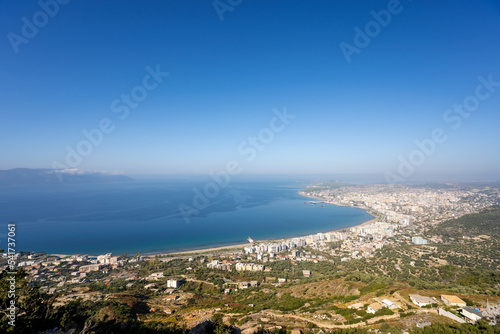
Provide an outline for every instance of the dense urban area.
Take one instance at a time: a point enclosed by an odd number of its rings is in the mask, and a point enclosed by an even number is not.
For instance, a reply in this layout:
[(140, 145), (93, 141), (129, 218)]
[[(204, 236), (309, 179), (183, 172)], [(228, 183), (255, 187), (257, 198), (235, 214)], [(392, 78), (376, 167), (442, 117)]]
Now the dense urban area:
[[(4, 250), (0, 261), (3, 316), (0, 332), (45, 333), (314, 333), (500, 333), (500, 189), (496, 185), (480, 184), (356, 185), (337, 182), (326, 182), (303, 189), (304, 205), (324, 206), (335, 205), (357, 207), (370, 213), (374, 219), (361, 225), (341, 230), (281, 240), (267, 241), (250, 241), (246, 246), (200, 252), (159, 255), (105, 254), (92, 256), (85, 254), (60, 255), (24, 252), (9, 254)], [(9, 325), (7, 292), (11, 284), (7, 272), (16, 272), (16, 327)]]

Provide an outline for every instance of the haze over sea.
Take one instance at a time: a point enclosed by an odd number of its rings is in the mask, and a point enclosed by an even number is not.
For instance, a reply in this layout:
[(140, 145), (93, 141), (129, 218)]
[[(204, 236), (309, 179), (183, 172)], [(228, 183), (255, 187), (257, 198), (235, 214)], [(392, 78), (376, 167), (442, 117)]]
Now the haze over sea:
[(273, 179), (268, 177), (234, 180), (197, 215), (192, 215), (187, 223), (179, 210), (180, 203), (192, 206), (195, 186), (201, 190), (208, 180), (197, 177), (174, 178), (106, 184), (66, 184), (35, 186), (0, 187), (0, 219), (2, 227), (0, 237), (6, 238), (7, 222), (17, 222), (16, 251), (43, 251), (48, 253), (71, 254), (77, 253), (95, 255), (110, 252), (118, 256), (124, 252), (132, 255), (138, 252), (142, 254), (197, 249), (244, 243), (249, 236), (256, 240), (285, 238), (329, 231), (353, 226), (369, 220), (373, 217), (363, 210), (347, 207), (311, 205), (303, 203), (310, 200), (297, 193), (308, 184), (295, 180)]

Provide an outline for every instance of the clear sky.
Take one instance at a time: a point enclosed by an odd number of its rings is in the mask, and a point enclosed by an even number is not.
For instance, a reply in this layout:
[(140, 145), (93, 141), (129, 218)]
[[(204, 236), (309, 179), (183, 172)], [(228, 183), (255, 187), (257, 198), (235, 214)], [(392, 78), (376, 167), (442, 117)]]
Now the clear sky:
[[(236, 161), (242, 173), (316, 174), (369, 173), (381, 175), (390, 172), (404, 178), (438, 175), (465, 175), (471, 179), (500, 179), (500, 3), (496, 1), (333, 1), (267, 1), (249, 0), (191, 1), (69, 1), (41, 0), (42, 6), (37, 1), (0, 1), (0, 169), (65, 167), (86, 170), (122, 171), (128, 174), (206, 174), (227, 169), (228, 161)], [(462, 108), (462, 114), (449, 108), (466, 103), (470, 112)], [(84, 129), (92, 134), (93, 144), (83, 133)], [(285, 109), (291, 116), (276, 118), (276, 113), (283, 115)], [(420, 149), (415, 140), (428, 144)]]

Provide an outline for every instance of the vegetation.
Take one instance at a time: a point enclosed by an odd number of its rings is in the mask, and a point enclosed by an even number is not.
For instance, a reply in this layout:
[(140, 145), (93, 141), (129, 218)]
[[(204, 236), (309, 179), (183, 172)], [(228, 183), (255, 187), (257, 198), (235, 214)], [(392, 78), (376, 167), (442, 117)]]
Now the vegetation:
[[(413, 291), (426, 290), (435, 296), (446, 291), (460, 294), (469, 306), (477, 305), (478, 300), (500, 295), (499, 245), (500, 207), (495, 207), (480, 213), (445, 222), (431, 229), (425, 237), (440, 236), (444, 242), (425, 245), (414, 245), (397, 239), (377, 251), (372, 258), (353, 259), (342, 263), (339, 256), (333, 256), (326, 252), (318, 253), (328, 260), (316, 262), (310, 261), (295, 262), (278, 260), (268, 264), (273, 268), (270, 272), (240, 272), (208, 269), (196, 256), (194, 262), (185, 257), (155, 258), (149, 261), (132, 263), (121, 271), (113, 270), (108, 273), (97, 271), (86, 274), (89, 282), (76, 285), (64, 284), (64, 290), (55, 295), (47, 295), (42, 292), (58, 284), (53, 282), (43, 290), (28, 284), (27, 276), (21, 269), (16, 275), (17, 313), (16, 332), (32, 333), (59, 328), (87, 333), (186, 333), (185, 320), (200, 309), (204, 312), (196, 321), (203, 319), (206, 333), (229, 334), (235, 331), (235, 326), (260, 326), (257, 332), (284, 334), (294, 328), (269, 329), (268, 324), (255, 316), (261, 312), (278, 314), (289, 319), (322, 317), (337, 325), (369, 324), (383, 333), (401, 333), (400, 324), (404, 322), (414, 324), (425, 309), (413, 308), (409, 302), (395, 314), (385, 307), (373, 314), (367, 313), (367, 306), (375, 299), (396, 298), (399, 303)], [(499, 328), (490, 326), (483, 322), (473, 325), (440, 324), (433, 321), (433, 325), (424, 329), (412, 328), (413, 333), (500, 333)], [(152, 273), (161, 272), (168, 277), (182, 277), (184, 281), (180, 289), (174, 293), (183, 296), (181, 301), (165, 302), (166, 279), (155, 281), (152, 289), (144, 288), (152, 281), (140, 280), (128, 280), (124, 272), (131, 276), (146, 277)], [(303, 334), (318, 333), (317, 323), (299, 320)], [(74, 268), (71, 262), (63, 262), (58, 269), (58, 276), (71, 277)], [(8, 333), (14, 331), (3, 312), (0, 325), (0, 332)], [(241, 281), (258, 281), (261, 286), (235, 291)], [(8, 276), (4, 272), (0, 277), (0, 291), (9, 291)], [(334, 331), (338, 333), (369, 333), (363, 328), (347, 328)], [(281, 285), (264, 281), (267, 276), (286, 278), (287, 283)], [(223, 253), (205, 257), (207, 261), (228, 259)], [(0, 304), (3, 310), (8, 304), (7, 293), (0, 294)], [(101, 297), (94, 300), (78, 298), (95, 294)], [(356, 309), (346, 307), (352, 302), (362, 303)], [(309, 270), (313, 274), (308, 278), (303, 277), (302, 270)], [(255, 261), (251, 256), (241, 255), (243, 261)], [(171, 306), (175, 313), (167, 315), (164, 311)], [(75, 295), (61, 303), (61, 296)], [(311, 249), (304, 247), (303, 252), (310, 254)], [(230, 293), (224, 294), (225, 288), (232, 288)], [(80, 295), (72, 290), (83, 291)], [(428, 307), (435, 309), (435, 304)]]

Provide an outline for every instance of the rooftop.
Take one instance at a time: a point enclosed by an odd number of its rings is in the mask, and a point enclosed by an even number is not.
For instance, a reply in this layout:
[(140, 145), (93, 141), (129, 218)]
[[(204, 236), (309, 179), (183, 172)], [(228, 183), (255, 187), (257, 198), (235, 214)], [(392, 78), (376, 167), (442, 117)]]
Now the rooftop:
[(456, 296), (452, 295), (442, 295), (442, 299), (443, 298), (447, 299), (450, 303), (466, 303), (463, 300)]

